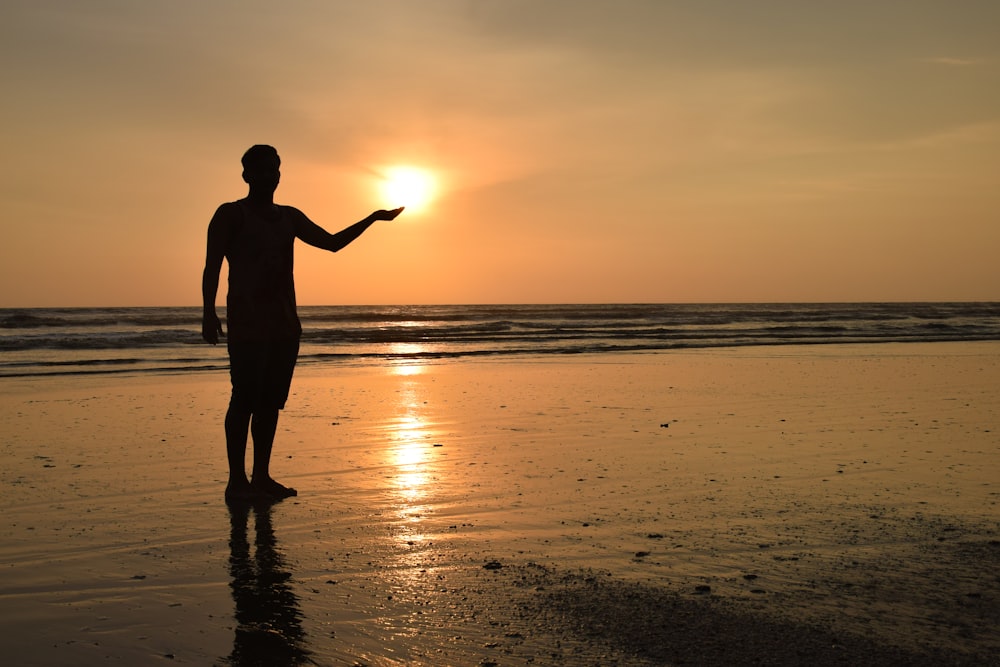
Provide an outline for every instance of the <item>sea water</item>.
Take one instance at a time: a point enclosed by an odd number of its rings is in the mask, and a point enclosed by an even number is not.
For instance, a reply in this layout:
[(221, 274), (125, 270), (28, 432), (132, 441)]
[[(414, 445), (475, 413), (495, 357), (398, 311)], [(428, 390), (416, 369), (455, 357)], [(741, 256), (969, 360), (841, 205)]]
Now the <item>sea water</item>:
[[(303, 330), (299, 364), (359, 364), (509, 355), (548, 355), (769, 345), (1000, 340), (1000, 302), (952, 303), (738, 304), (647, 304), (379, 306), (301, 306), (299, 312)], [(0, 309), (0, 376), (112, 373), (189, 372), (220, 370), (227, 367), (225, 345), (207, 346), (200, 337), (200, 307), (147, 307), (139, 308), (68, 308)]]

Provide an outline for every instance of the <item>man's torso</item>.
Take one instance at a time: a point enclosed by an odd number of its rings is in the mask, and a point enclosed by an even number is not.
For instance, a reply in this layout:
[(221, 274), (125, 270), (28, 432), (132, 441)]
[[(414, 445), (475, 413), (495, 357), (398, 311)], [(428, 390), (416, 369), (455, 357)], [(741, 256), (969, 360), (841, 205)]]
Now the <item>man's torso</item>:
[(285, 207), (275, 206), (265, 214), (255, 210), (244, 200), (233, 203), (233, 227), (226, 253), (229, 269), (229, 287), (227, 301), (228, 336), (230, 340), (271, 340), (297, 338), (302, 333), (297, 314), (293, 272), (295, 231), (293, 222)]

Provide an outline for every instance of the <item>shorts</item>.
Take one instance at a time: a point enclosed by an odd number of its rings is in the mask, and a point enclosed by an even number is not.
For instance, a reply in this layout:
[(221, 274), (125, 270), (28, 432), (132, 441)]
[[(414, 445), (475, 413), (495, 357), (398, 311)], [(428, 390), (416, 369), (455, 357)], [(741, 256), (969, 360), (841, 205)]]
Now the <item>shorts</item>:
[(251, 412), (264, 409), (283, 409), (288, 396), (299, 348), (298, 338), (272, 341), (229, 341), (227, 345), (229, 354), (232, 391), (230, 406)]

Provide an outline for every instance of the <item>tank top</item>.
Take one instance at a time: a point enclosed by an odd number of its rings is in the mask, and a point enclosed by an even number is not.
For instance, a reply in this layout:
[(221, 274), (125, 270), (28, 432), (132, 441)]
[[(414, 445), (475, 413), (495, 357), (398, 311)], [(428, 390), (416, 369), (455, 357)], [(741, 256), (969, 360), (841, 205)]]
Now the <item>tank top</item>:
[(243, 199), (237, 202), (241, 215), (241, 223), (233, 232), (226, 253), (229, 269), (229, 284), (227, 300), (227, 317), (228, 339), (232, 341), (265, 341), (300, 338), (301, 326), (297, 314), (293, 273), (295, 229), (283, 206), (273, 207), (278, 215), (273, 219), (268, 219), (254, 212)]

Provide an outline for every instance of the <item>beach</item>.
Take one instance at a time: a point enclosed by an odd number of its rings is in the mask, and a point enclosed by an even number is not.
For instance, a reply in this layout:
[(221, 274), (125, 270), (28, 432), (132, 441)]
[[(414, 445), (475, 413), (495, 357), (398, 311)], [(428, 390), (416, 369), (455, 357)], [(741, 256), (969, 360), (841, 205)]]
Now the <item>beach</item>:
[(229, 507), (222, 501), (226, 475), (222, 420), (229, 397), (226, 372), (11, 377), (0, 380), (3, 518), (0, 524), (0, 653), (17, 665), (164, 664), (474, 665), (997, 664), (1000, 647), (1000, 345), (997, 341), (768, 346), (675, 351), (309, 364), (298, 369), (275, 442), (272, 473), (300, 495), (269, 506)]

